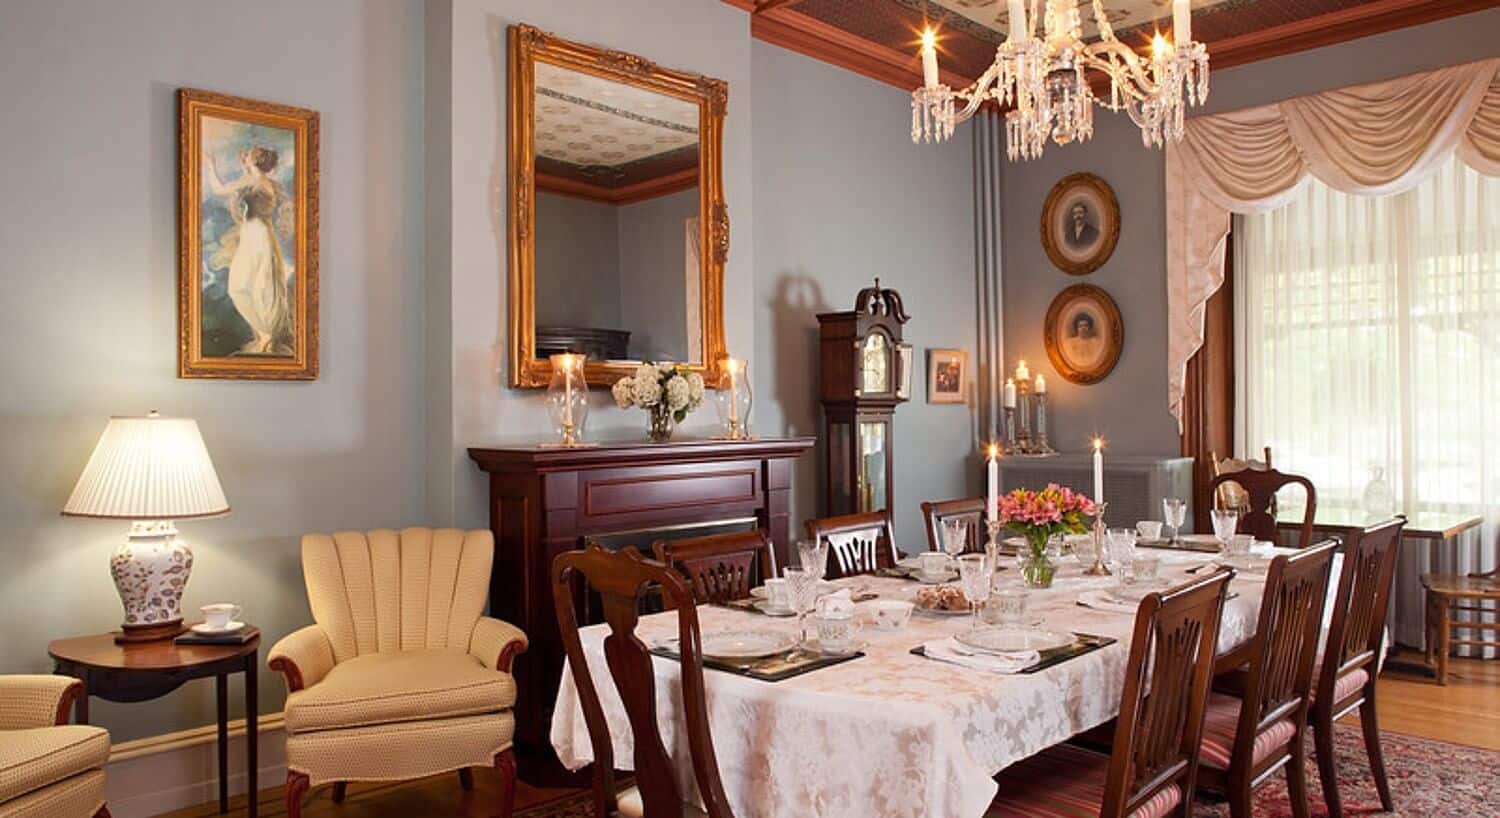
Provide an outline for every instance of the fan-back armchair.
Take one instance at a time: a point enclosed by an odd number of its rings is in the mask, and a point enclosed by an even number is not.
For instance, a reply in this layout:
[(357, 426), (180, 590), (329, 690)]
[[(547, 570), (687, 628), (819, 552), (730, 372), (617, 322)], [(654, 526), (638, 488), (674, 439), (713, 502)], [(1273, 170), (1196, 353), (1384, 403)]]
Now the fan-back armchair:
[(512, 745), (516, 688), (510, 664), (527, 646), (526, 634), (508, 623), (482, 616), (491, 572), (494, 539), (489, 531), (411, 529), (305, 535), (302, 544), (303, 571), (315, 624), (287, 635), (270, 650), (269, 666), (284, 675), (289, 693), (284, 711), (288, 773), (286, 792), (288, 816), (298, 818), (302, 794), (311, 786), (334, 782), (334, 800), (342, 800), (346, 782), (404, 780), (457, 770), (464, 788), (473, 786), (469, 768), (494, 765), (502, 776), (500, 815), (510, 816), (514, 804), (515, 766)]

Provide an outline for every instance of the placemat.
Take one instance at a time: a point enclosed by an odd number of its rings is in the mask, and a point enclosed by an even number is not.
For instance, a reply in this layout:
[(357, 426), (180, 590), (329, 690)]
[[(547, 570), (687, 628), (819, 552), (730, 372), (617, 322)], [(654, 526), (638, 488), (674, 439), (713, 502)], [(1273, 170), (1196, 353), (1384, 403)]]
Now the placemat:
[(1162, 550), (1217, 554), (1220, 550), (1217, 544), (1201, 543), (1186, 541), (1179, 541), (1174, 544), (1164, 540), (1146, 540), (1138, 539), (1136, 543), (1138, 547)]
[[(1117, 639), (1110, 637), (1074, 632), (1073, 634), (1077, 639), (1074, 643), (1068, 646), (1041, 651), (1039, 661), (1019, 671), (1018, 674), (1031, 674), (1115, 643)], [(919, 645), (910, 651), (911, 654), (925, 657), (925, 646)]]
[[(769, 682), (778, 682), (820, 669), (856, 659), (865, 656), (863, 652), (837, 656), (808, 653), (795, 649), (790, 652), (767, 657), (736, 662), (722, 659), (703, 657), (703, 667)], [(680, 661), (680, 655), (674, 650), (663, 645), (651, 648), (651, 653), (667, 658)]]

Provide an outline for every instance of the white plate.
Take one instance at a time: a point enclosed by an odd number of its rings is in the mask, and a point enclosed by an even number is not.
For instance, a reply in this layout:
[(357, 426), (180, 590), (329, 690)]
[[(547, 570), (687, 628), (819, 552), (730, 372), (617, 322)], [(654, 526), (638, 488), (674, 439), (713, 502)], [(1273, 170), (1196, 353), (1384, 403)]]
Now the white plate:
[(1209, 546), (1218, 547), (1220, 544), (1218, 540), (1214, 535), (1208, 534), (1199, 534), (1189, 533), (1179, 535), (1178, 540), (1187, 543), (1198, 546)]
[(1270, 559), (1253, 555), (1232, 558), (1221, 554), (1215, 561), (1218, 565), (1231, 567), (1242, 573), (1267, 573), (1269, 569)]
[(702, 652), (704, 656), (731, 659), (743, 659), (764, 657), (787, 651), (796, 646), (796, 640), (789, 634), (764, 631), (740, 630), (705, 634), (702, 639)]
[(201, 635), (221, 635), (234, 633), (244, 628), (246, 623), (236, 621), (232, 621), (223, 628), (217, 629), (209, 627), (208, 623), (199, 623), (191, 627), (192, 632)]
[[(826, 580), (819, 580), (817, 587), (817, 594), (822, 595), (832, 593), (838, 590), (838, 586), (831, 582)], [(764, 586), (758, 586), (750, 589), (751, 596), (763, 600), (766, 596), (766, 591)]]
[(788, 617), (796, 615), (796, 611), (790, 608), (776, 608), (770, 607), (769, 602), (763, 599), (753, 601), (752, 606), (765, 615), (775, 617)]
[(826, 656), (847, 656), (860, 652), (868, 646), (868, 641), (856, 639), (852, 641), (847, 649), (838, 651), (827, 650), (821, 647), (817, 637), (811, 637), (800, 646), (802, 650), (813, 653), (820, 653)]
[(908, 574), (909, 578), (928, 585), (937, 585), (952, 581), (958, 578), (958, 574), (951, 570), (944, 573), (936, 575), (923, 574), (915, 571)]
[(1168, 585), (1159, 579), (1151, 582), (1140, 582), (1129, 585), (1119, 584), (1106, 589), (1105, 593), (1113, 601), (1128, 604), (1139, 604), (1147, 594), (1164, 590)]
[(983, 627), (976, 630), (964, 630), (953, 637), (965, 647), (978, 652), (1001, 655), (1024, 652), (1049, 650), (1066, 646), (1075, 642), (1073, 634), (1037, 629), (1016, 629), (992, 627)]

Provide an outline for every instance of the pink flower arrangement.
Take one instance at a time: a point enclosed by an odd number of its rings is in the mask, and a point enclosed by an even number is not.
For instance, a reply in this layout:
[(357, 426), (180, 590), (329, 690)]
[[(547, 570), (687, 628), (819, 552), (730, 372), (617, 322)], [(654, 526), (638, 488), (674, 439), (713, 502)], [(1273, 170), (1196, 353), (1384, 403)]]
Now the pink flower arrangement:
[(1085, 517), (1094, 515), (1095, 503), (1087, 496), (1056, 484), (1050, 484), (1040, 492), (1020, 488), (998, 498), (998, 513), (1000, 522), (1007, 528), (1026, 537), (1034, 553), (1039, 555), (1045, 548), (1048, 539), (1055, 534), (1073, 534), (1086, 532), (1087, 528)]

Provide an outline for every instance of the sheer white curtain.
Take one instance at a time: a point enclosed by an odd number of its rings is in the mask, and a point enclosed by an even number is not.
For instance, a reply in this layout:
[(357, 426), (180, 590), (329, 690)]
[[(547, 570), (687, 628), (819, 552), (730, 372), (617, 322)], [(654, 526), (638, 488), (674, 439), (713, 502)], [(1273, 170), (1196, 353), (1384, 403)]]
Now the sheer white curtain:
[(1436, 511), (1482, 514), (1486, 523), (1455, 550), (1407, 548), (1398, 578), (1396, 636), (1403, 643), (1420, 644), (1422, 607), (1415, 575), (1423, 570), (1470, 571), (1495, 568), (1497, 524), (1500, 520), (1500, 178), (1485, 177), (1453, 158), (1408, 192), (1380, 198), (1342, 193), (1309, 178), (1284, 207), (1236, 219), (1234, 236), (1237, 370), (1237, 449), (1251, 452), (1269, 444), (1278, 468), (1308, 475), (1318, 488), (1319, 507), (1360, 507), (1362, 492), (1377, 468), (1383, 471), (1401, 509), (1409, 513)]

